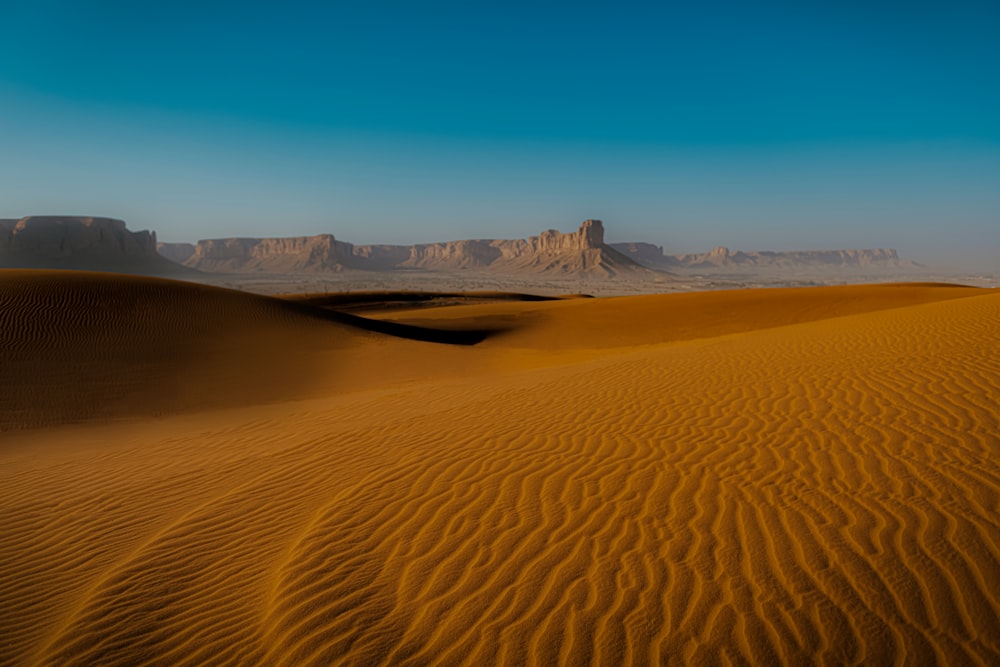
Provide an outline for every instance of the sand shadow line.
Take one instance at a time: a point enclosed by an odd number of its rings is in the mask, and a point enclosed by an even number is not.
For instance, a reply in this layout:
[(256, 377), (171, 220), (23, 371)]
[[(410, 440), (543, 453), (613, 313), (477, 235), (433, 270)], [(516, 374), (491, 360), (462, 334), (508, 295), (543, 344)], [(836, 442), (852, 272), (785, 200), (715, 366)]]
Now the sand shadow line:
[(491, 337), (510, 330), (503, 328), (449, 329), (439, 329), (406, 324), (390, 321), (371, 319), (348, 313), (292, 302), (288, 302), (291, 307), (314, 318), (349, 326), (363, 330), (406, 339), (442, 344), (470, 346), (475, 345)]

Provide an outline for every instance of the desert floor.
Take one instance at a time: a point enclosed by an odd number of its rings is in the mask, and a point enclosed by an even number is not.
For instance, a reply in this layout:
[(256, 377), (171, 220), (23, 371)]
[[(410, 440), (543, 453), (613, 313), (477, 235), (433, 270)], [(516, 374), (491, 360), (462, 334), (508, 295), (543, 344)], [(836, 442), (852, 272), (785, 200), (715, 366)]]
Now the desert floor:
[(928, 284), (872, 285), (527, 301), (492, 297), (336, 312), (322, 299), (275, 299), (199, 285), (99, 274), (0, 270), (0, 664), (471, 664), (846, 664), (999, 664), (1000, 641), (1000, 291)]

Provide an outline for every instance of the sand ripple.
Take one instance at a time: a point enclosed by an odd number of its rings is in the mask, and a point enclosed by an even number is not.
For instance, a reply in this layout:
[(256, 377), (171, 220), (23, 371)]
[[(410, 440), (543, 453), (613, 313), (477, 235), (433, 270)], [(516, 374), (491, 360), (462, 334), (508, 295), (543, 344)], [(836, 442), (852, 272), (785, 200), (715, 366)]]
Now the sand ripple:
[(1000, 394), (1000, 293), (589, 356), (571, 364), (388, 387), (240, 413), (163, 420), (155, 432), (128, 425), (65, 432), (74, 444), (69, 453), (53, 448), (45, 432), (24, 435), (2, 460), (0, 502), (0, 655), (11, 664), (612, 664), (762, 664), (820, 662), (831, 664), (997, 664), (1000, 657), (1000, 425), (995, 400)]

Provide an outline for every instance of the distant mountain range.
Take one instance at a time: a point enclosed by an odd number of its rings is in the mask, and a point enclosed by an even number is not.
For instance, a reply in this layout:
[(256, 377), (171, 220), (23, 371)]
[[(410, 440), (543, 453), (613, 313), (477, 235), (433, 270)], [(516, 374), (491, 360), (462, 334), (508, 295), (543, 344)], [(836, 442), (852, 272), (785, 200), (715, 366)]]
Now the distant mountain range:
[(169, 259), (200, 271), (234, 273), (317, 273), (348, 270), (389, 271), (410, 270), (450, 271), (463, 270), (510, 274), (532, 274), (587, 275), (603, 277), (630, 276), (656, 276), (656, 270), (643, 266), (604, 243), (604, 227), (600, 220), (586, 220), (576, 232), (565, 234), (551, 229), (528, 239), (504, 240), (467, 240), (411, 245), (356, 245), (338, 240), (328, 234), (305, 237), (279, 238), (236, 238), (203, 240), (195, 244), (159, 244), (159, 252)]
[(750, 273), (788, 269), (829, 270), (862, 270), (913, 269), (922, 267), (915, 262), (900, 258), (896, 250), (887, 248), (865, 249), (784, 251), (733, 251), (721, 245), (706, 253), (668, 255), (664, 254), (662, 247), (647, 243), (610, 243), (613, 248), (634, 261), (647, 267), (665, 271), (684, 270), (735, 272), (746, 272)]
[(670, 273), (776, 273), (784, 271), (882, 271), (916, 269), (918, 264), (900, 258), (894, 249), (828, 250), (782, 252), (758, 251), (732, 251), (722, 246), (703, 254), (666, 255), (661, 247), (644, 242), (605, 244), (603, 223), (598, 220), (585, 220), (576, 232), (562, 233), (552, 229), (526, 239), (502, 240), (466, 240), (410, 245), (355, 245), (328, 234), (283, 238), (233, 238), (202, 240), (195, 243), (157, 243), (155, 231), (130, 232), (123, 221), (109, 218), (65, 216), (31, 216), (19, 219), (0, 219), (0, 268), (58, 268), (100, 270), (164, 275), (200, 272), (247, 274), (317, 274), (348, 271), (464, 271), (511, 275), (574, 276), (602, 278), (669, 279)]

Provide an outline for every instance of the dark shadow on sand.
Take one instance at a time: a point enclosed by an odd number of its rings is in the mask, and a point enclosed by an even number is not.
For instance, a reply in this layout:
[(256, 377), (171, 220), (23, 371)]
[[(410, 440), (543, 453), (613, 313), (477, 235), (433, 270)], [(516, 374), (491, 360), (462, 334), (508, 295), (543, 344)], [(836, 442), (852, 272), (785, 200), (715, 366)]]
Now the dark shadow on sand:
[(378, 333), (419, 341), (443, 344), (472, 346), (498, 334), (504, 333), (506, 329), (497, 328), (485, 329), (438, 329), (405, 324), (389, 321), (370, 319), (347, 313), (322, 309), (313, 309), (315, 317)]
[(523, 293), (501, 292), (430, 292), (408, 291), (361, 291), (344, 293), (287, 295), (281, 298), (300, 304), (346, 312), (356, 313), (377, 311), (382, 312), (451, 306), (501, 302), (505, 301), (526, 302), (535, 302), (557, 300), (562, 297), (543, 296)]
[(356, 313), (382, 312), (509, 301), (526, 302), (554, 301), (564, 298), (582, 298), (588, 295), (574, 295), (570, 297), (557, 297), (505, 292), (428, 292), (406, 291), (366, 291), (346, 293), (288, 295), (279, 298), (292, 308), (312, 317), (386, 335), (432, 343), (471, 346), (497, 335), (510, 331), (514, 327), (501, 325), (481, 326), (459, 324), (450, 328), (429, 327), (364, 317)]
[(477, 344), (495, 335), (505, 332), (509, 329), (500, 327), (459, 329), (440, 329), (367, 318), (349, 313), (313, 306), (297, 301), (285, 301), (292, 310), (312, 318), (344, 325), (371, 332), (418, 341), (444, 344), (469, 346)]

